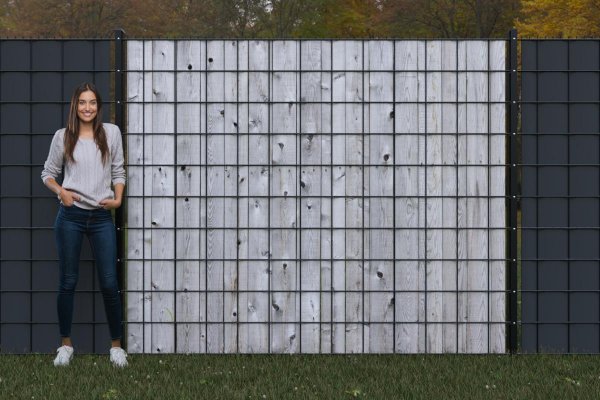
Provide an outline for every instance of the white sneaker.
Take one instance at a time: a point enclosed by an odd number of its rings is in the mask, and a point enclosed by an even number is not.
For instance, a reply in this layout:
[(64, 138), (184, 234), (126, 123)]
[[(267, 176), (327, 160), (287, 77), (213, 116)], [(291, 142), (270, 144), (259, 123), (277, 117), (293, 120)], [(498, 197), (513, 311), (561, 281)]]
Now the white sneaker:
[(119, 367), (122, 368), (127, 366), (128, 364), (126, 357), (127, 359), (127, 354), (122, 348), (118, 347), (112, 347), (110, 350), (110, 360), (115, 367)]
[(68, 366), (70, 362), (73, 357), (74, 350), (72, 346), (63, 345), (57, 349), (57, 355), (55, 359), (54, 360), (54, 366), (58, 367), (59, 366)]

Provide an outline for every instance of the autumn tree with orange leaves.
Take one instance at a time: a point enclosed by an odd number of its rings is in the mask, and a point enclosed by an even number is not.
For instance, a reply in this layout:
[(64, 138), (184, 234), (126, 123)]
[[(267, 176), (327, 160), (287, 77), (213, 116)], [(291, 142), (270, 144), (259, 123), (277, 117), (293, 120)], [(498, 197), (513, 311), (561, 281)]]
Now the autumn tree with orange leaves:
[(600, 37), (600, 0), (522, 0), (522, 12), (516, 23), (520, 35), (527, 37), (549, 37), (564, 38), (587, 37)]

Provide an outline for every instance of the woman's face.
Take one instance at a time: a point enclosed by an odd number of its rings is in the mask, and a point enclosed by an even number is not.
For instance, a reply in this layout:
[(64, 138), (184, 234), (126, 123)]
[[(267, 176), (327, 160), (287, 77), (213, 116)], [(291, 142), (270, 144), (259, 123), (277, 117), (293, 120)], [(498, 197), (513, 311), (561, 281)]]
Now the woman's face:
[(79, 97), (77, 114), (80, 121), (88, 123), (93, 121), (97, 114), (97, 108), (98, 108), (96, 96), (93, 92), (88, 90), (81, 93)]

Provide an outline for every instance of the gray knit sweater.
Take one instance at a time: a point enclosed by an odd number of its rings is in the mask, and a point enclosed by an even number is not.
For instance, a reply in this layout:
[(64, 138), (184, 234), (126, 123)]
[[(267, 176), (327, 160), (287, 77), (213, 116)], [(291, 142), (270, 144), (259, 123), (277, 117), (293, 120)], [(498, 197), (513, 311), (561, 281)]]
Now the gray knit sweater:
[(82, 200), (73, 202), (76, 206), (86, 209), (93, 209), (101, 207), (99, 203), (102, 199), (114, 199), (114, 193), (111, 186), (120, 183), (125, 184), (126, 176), (123, 165), (124, 161), (121, 133), (116, 125), (108, 123), (103, 124), (106, 133), (109, 152), (109, 157), (105, 165), (102, 162), (101, 153), (93, 139), (79, 139), (75, 147), (73, 155), (75, 162), (67, 162), (64, 153), (64, 128), (57, 131), (54, 135), (41, 177), (44, 182), (50, 178), (56, 179), (60, 174), (64, 166), (64, 176), (62, 187), (79, 195)]

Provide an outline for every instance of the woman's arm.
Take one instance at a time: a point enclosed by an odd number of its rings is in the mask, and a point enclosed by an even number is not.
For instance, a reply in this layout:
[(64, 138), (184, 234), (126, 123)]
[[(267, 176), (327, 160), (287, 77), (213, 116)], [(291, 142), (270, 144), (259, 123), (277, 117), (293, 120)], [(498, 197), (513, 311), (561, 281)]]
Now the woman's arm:
[(115, 209), (120, 207), (122, 203), (122, 199), (125, 185), (126, 177), (124, 166), (124, 160), (122, 142), (121, 133), (118, 127), (115, 126), (116, 129), (115, 136), (112, 141), (111, 148), (111, 177), (114, 190), (114, 199), (105, 199), (99, 202), (105, 209)]
[(114, 187), (114, 191), (115, 197), (114, 199), (105, 199), (99, 202), (101, 206), (105, 209), (115, 209), (120, 207), (122, 203), (122, 198), (124, 190), (125, 185), (121, 183), (117, 183)]
[(60, 134), (61, 130), (60, 130), (55, 133), (52, 141), (47, 159), (44, 165), (44, 168), (41, 174), (41, 177), (45, 185), (56, 194), (58, 198), (64, 205), (69, 207), (73, 205), (74, 200), (80, 201), (80, 196), (63, 188), (55, 180), (62, 171), (64, 150), (63, 135)]

